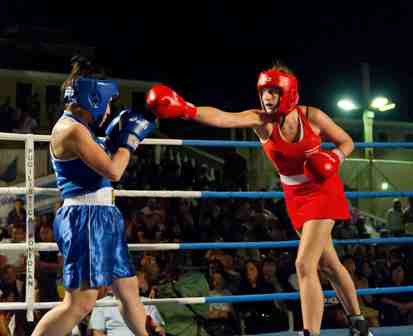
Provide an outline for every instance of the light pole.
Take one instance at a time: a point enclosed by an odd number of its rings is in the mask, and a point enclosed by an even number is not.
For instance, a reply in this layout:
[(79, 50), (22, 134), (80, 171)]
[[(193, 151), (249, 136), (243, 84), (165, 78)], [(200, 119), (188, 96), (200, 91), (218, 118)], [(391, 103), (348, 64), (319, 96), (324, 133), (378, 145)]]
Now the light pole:
[[(370, 90), (370, 68), (368, 63), (361, 63), (362, 79), (363, 103), (363, 124), (364, 142), (373, 142), (373, 133), (374, 119), (375, 115), (373, 111), (369, 110)], [(373, 148), (365, 148), (365, 159), (369, 160), (370, 167), (369, 180), (369, 188), (371, 192), (373, 188), (372, 173), (372, 168), (374, 153)]]
[[(375, 113), (387, 111), (395, 108), (396, 104), (384, 97), (377, 97), (371, 100), (370, 85), (370, 71), (368, 63), (361, 63), (362, 77), (362, 81), (363, 101), (360, 107), (349, 98), (341, 99), (337, 104), (340, 109), (347, 111), (357, 110), (362, 111), (363, 132), (364, 143), (372, 143), (374, 140), (374, 125)], [(368, 159), (368, 191), (374, 191), (373, 166), (374, 152), (373, 148), (366, 148), (364, 151), (364, 156), (367, 161)], [(374, 213), (374, 200), (370, 204), (370, 210)]]

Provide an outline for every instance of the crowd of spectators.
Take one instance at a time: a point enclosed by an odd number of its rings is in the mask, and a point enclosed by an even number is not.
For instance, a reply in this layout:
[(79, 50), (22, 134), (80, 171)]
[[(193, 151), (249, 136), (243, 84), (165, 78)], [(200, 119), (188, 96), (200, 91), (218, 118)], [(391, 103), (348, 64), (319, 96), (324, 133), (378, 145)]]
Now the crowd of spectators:
[(14, 107), (12, 106), (10, 97), (6, 97), (3, 102), (0, 106), (0, 117), (2, 122), (0, 124), (0, 131), (3, 132), (28, 133), (34, 133), (38, 129), (39, 125), (38, 119), (40, 115), (40, 105), (39, 99), (37, 94), (35, 94), (26, 100), (26, 102)]
[[(251, 249), (130, 252), (130, 257), (137, 269), (142, 296), (151, 298), (174, 297), (223, 296), (297, 291), (298, 287), (294, 262), (296, 250), (283, 248)], [(299, 238), (291, 228), (283, 200), (160, 198), (122, 198), (115, 201), (125, 217), (126, 235), (129, 243), (225, 242), (236, 241), (271, 241), (294, 240)], [(299, 301), (268, 301), (243, 303), (221, 303), (194, 306), (169, 304), (148, 308), (148, 327), (152, 327), (153, 335), (223, 335), (256, 334), (286, 330), (292, 325), (296, 329), (302, 328)], [(116, 187), (125, 189), (190, 190), (220, 190), (228, 187), (221, 178), (229, 172), (214, 170), (170, 149), (163, 150), (160, 162), (155, 162), (153, 148), (148, 146), (138, 151), (127, 172)], [(339, 255), (358, 288), (407, 285), (412, 283), (413, 246), (363, 245), (349, 245), (338, 249)], [(359, 297), (362, 311), (372, 326), (381, 326), (413, 324), (413, 294), (403, 293)], [(0, 302), (25, 301), (25, 255), (19, 251), (2, 251), (0, 257)], [(57, 251), (36, 253), (36, 300), (49, 302), (61, 299), (61, 279), (62, 259)], [(17, 199), (1, 231), (1, 242), (24, 242), (26, 238), (26, 214), (24, 200)], [(33, 324), (25, 320), (25, 313), (14, 311), (0, 311), (0, 335), (29, 335)], [(368, 238), (363, 216), (353, 207), (351, 221), (337, 223), (334, 232), (335, 239)], [(347, 324), (347, 317), (336, 298), (325, 300), (324, 328), (344, 328)], [(80, 335), (105, 335), (107, 325), (102, 319), (102, 310), (94, 310), (91, 319), (81, 324), (76, 332)], [(36, 216), (36, 242), (53, 242), (53, 212)], [(410, 206), (401, 211), (403, 222), (411, 221), (412, 199), (408, 199)], [(113, 306), (104, 316), (116, 321), (120, 317)], [(101, 293), (106, 301), (111, 298), (110, 288)], [(331, 289), (328, 281), (320, 274), (324, 289)], [(36, 321), (45, 311), (36, 311)], [(239, 177), (238, 172), (233, 171), (233, 176)], [(228, 185), (234, 185), (233, 181), (227, 180)]]

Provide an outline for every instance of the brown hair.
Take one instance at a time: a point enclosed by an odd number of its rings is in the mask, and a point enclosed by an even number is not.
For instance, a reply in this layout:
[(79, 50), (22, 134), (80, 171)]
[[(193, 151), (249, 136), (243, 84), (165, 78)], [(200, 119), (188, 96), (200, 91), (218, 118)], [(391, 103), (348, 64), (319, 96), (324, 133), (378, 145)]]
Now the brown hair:
[(62, 93), (69, 86), (70, 86), (73, 81), (74, 80), (82, 76), (88, 76), (93, 74), (94, 70), (94, 69), (90, 60), (89, 60), (85, 57), (78, 55), (71, 57), (71, 69), (70, 73), (68, 77), (63, 83), (61, 87)]
[(282, 62), (279, 60), (274, 60), (272, 65), (271, 70), (273, 70), (282, 71), (290, 74), (295, 75), (293, 71), (287, 66)]

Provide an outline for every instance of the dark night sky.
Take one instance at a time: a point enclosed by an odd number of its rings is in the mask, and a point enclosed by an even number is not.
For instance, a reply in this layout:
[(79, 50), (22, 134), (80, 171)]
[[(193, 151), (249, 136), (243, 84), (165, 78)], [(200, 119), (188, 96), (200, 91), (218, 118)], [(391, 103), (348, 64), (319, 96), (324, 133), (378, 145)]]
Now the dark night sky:
[[(334, 104), (343, 93), (360, 100), (361, 82), (360, 62), (369, 62), (371, 69), (372, 95), (376, 93), (386, 94), (397, 103), (400, 117), (413, 121), (413, 111), (409, 112), (409, 91), (411, 84), (411, 42), (413, 7), (408, 1), (388, 1), (383, 5), (376, 1), (332, 1), (326, 6), (312, 1), (305, 5), (298, 1), (191, 1), (135, 1), (132, 9), (125, 0), (120, 7), (112, 3), (105, 6), (102, 1), (90, 8), (79, 6), (74, 2), (33, 2), (17, 0), (3, 2), (6, 7), (0, 15), (1, 22), (65, 28), (70, 34), (70, 38), (86, 45), (97, 46), (97, 60), (110, 66), (114, 76), (162, 81), (173, 86), (187, 98), (197, 104), (209, 104), (232, 110), (247, 108), (257, 104), (255, 86), (258, 72), (271, 64), (273, 59), (278, 58), (287, 63), (297, 74), (301, 82), (302, 103), (318, 106), (333, 114), (337, 111)], [(64, 42), (68, 35), (62, 34), (60, 42)]]

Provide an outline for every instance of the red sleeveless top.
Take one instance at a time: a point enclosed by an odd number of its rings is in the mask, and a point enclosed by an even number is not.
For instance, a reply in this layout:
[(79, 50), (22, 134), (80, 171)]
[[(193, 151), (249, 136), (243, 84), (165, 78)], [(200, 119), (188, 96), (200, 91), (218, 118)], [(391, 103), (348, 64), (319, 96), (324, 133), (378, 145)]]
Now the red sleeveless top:
[(294, 143), (288, 143), (281, 136), (278, 122), (274, 126), (270, 139), (261, 145), (265, 153), (279, 171), (289, 216), (294, 227), (298, 232), (307, 221), (314, 220), (328, 219), (335, 220), (341, 219), (345, 220), (349, 218), (349, 210), (342, 183), (338, 173), (323, 181), (319, 181), (310, 178), (304, 175), (304, 163), (306, 159), (306, 155), (319, 148), (321, 144), (321, 140), (320, 136), (315, 134), (310, 125), (304, 113), (303, 109), (299, 107), (298, 114), (301, 130), (300, 139)]
[(280, 175), (291, 176), (296, 175), (300, 175), (304, 173), (304, 162), (306, 159), (306, 153), (308, 153), (319, 148), (321, 143), (321, 140), (320, 136), (315, 134), (310, 125), (304, 113), (303, 109), (299, 106), (298, 111), (298, 115), (300, 123), (301, 133), (300, 138), (297, 142), (291, 143), (285, 141), (281, 136), (278, 123), (275, 123), (270, 138), (261, 145), (267, 157), (279, 171)]

